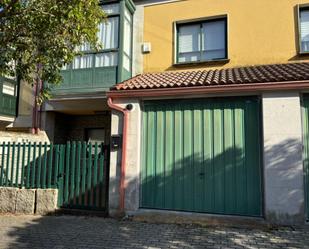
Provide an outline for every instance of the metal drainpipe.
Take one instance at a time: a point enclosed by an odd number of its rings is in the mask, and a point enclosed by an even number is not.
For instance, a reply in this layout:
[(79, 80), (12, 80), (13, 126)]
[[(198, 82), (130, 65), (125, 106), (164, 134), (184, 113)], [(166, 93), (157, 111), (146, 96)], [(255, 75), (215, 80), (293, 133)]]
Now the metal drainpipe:
[(123, 133), (122, 138), (123, 136), (122, 143), (122, 151), (121, 168), (121, 172), (119, 188), (119, 206), (120, 212), (124, 212), (125, 204), (125, 176), (126, 156), (126, 147), (127, 137), (128, 117), (128, 110), (124, 108), (120, 107), (116, 105), (112, 102), (112, 98), (109, 97), (107, 103), (110, 108), (122, 113), (123, 115)]

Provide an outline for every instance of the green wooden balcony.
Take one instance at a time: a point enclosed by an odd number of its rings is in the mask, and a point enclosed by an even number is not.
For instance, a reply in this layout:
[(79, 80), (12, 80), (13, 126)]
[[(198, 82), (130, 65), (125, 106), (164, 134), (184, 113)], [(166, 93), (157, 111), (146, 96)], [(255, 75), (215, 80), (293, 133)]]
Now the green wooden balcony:
[(92, 68), (69, 70), (63, 70), (62, 73), (63, 81), (60, 85), (53, 88), (52, 91), (55, 94), (60, 94), (83, 93), (88, 93), (102, 91), (106, 91), (113, 85), (117, 82), (117, 66), (112, 66), (110, 67)]
[(0, 77), (0, 115), (12, 117), (16, 117), (17, 94), (17, 82), (13, 80), (2, 77)]
[(133, 21), (133, 16), (135, 9), (134, 3), (130, 0), (109, 1), (105, 0), (101, 5), (107, 15), (107, 20), (99, 25), (98, 30), (98, 39), (103, 44), (103, 48), (98, 51), (93, 51), (87, 43), (77, 48), (83, 53), (76, 57), (70, 65), (66, 65), (61, 72), (64, 81), (59, 85), (52, 88), (52, 94), (57, 95), (64, 95), (89, 93), (104, 92), (117, 83), (132, 77), (132, 63)]

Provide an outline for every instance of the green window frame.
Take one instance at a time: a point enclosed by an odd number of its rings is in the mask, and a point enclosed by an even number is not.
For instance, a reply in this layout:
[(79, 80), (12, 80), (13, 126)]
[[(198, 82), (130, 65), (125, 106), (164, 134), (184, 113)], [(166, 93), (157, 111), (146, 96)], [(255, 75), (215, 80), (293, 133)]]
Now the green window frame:
[[(110, 11), (106, 11), (107, 17), (107, 19), (111, 20), (112, 19), (116, 20), (117, 25), (116, 29), (117, 33), (117, 46), (110, 48), (105, 49), (103, 43), (103, 48), (97, 51), (93, 50), (90, 49), (86, 44), (83, 46), (81, 46), (85, 48), (80, 50), (81, 51), (81, 55), (77, 56), (73, 61), (71, 64), (67, 65), (64, 66), (63, 70), (78, 70), (95, 68), (102, 67), (114, 67), (118, 66), (119, 62), (119, 58), (120, 42), (121, 36), (120, 32), (121, 18), (120, 19), (121, 13), (121, 9), (120, 2), (110, 2), (101, 4), (100, 5), (104, 10), (104, 6), (110, 6), (114, 5), (118, 7), (117, 8), (116, 12)], [(111, 65), (105, 65), (99, 66), (97, 62), (100, 58), (97, 57), (103, 57), (106, 55), (110, 55)], [(76, 66), (76, 68), (74, 67), (74, 63), (77, 58), (85, 58), (84, 62), (80, 62), (80, 64), (84, 63), (85, 65), (81, 67)], [(89, 49), (86, 48), (88, 47)]]
[(305, 4), (301, 5), (298, 5), (297, 11), (298, 21), (298, 53), (301, 54), (309, 54), (309, 4)]
[[(228, 48), (227, 15), (223, 15), (219, 16), (191, 20), (179, 21), (175, 22), (174, 26), (176, 38), (175, 49), (175, 64), (181, 64), (196, 63), (214, 61), (228, 60)], [(190, 28), (192, 30), (192, 34), (190, 38)], [(189, 44), (191, 40), (192, 44)]]

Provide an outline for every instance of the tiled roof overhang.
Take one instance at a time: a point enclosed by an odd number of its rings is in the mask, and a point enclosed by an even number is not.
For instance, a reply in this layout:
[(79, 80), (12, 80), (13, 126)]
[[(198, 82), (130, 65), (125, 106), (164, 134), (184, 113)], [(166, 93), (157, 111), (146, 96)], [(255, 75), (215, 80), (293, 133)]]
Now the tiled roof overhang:
[(111, 97), (139, 97), (164, 96), (202, 94), (206, 93), (251, 92), (277, 90), (284, 90), (309, 89), (309, 63), (298, 63), (280, 64), (253, 66), (215, 70), (193, 71), (174, 71), (158, 73), (148, 73), (136, 76), (130, 79), (118, 84), (111, 88), (107, 95)]

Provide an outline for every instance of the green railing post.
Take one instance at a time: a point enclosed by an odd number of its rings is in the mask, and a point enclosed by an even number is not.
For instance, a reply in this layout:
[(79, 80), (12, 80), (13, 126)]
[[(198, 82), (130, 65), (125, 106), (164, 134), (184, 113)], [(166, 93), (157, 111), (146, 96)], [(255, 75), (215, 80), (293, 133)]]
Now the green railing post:
[(80, 204), (81, 199), (80, 196), (80, 174), (81, 168), (80, 170), (81, 164), (81, 142), (79, 141), (77, 145), (77, 162), (76, 167), (77, 165), (76, 172), (76, 190), (75, 188), (76, 196), (76, 203), (79, 204)]
[(0, 186), (3, 186), (4, 180), (4, 166), (5, 150), (5, 142), (3, 142), (2, 147), (2, 152), (1, 165), (1, 169), (0, 182)]
[(17, 148), (17, 155), (16, 170), (16, 176), (15, 181), (15, 185), (17, 188), (19, 184), (18, 183), (19, 177), (18, 179), (19, 175), (19, 171), (21, 170), (20, 163), (20, 145), (21, 147), (20, 143), (18, 143)]
[(82, 205), (85, 205), (86, 203), (86, 197), (85, 199), (86, 193), (86, 183), (87, 165), (87, 146), (86, 142), (83, 142), (82, 147), (82, 181), (81, 185), (82, 199)]
[(87, 178), (87, 197), (88, 205), (91, 205), (92, 201), (91, 203), (92, 196), (91, 198), (91, 187), (92, 171), (92, 145), (90, 142), (88, 145), (88, 165), (87, 169), (88, 167)]
[[(60, 207), (63, 205), (64, 199), (63, 200), (64, 194), (64, 161), (65, 155), (64, 157), (65, 151), (65, 147), (64, 145), (60, 145), (60, 152), (59, 149), (59, 145), (56, 145), (56, 157), (57, 163), (59, 160), (59, 177), (58, 179), (58, 175), (54, 178), (58, 180), (58, 191), (59, 189), (58, 196), (58, 206)], [(58, 163), (57, 164), (58, 166)]]
[(31, 183), (30, 187), (33, 188), (37, 187), (35, 185), (36, 166), (36, 153), (37, 145), (35, 141), (33, 145), (33, 150), (32, 165), (32, 169), (30, 173), (31, 173)]
[[(52, 168), (53, 164), (52, 166), (53, 160), (53, 151), (54, 149), (53, 144), (50, 144), (49, 158), (48, 165), (48, 174), (47, 187), (50, 188), (51, 188), (52, 176)], [(58, 158), (58, 156), (56, 153), (56, 157)], [(55, 180), (57, 176), (55, 174)]]
[(30, 171), (31, 165), (30, 161), (31, 155), (31, 144), (30, 142), (27, 146), (28, 151), (27, 156), (27, 167), (26, 182), (26, 188), (30, 188)]
[(70, 170), (69, 172), (70, 166), (70, 155), (71, 149), (70, 142), (68, 142), (66, 146), (66, 154), (65, 169), (65, 178), (64, 195), (64, 204), (67, 205), (69, 201), (69, 176)]
[(47, 177), (46, 172), (47, 174), (47, 168), (46, 170), (47, 166), (47, 144), (45, 141), (44, 146), (44, 152), (43, 167), (41, 180), (43, 190), (44, 189), (46, 189), (46, 185)]
[(22, 156), (21, 171), (21, 182), (20, 187), (23, 188), (24, 182), (24, 176), (25, 160), (26, 149), (26, 145), (24, 142), (22, 145)]
[(6, 175), (5, 184), (4, 186), (8, 186), (9, 183), (8, 178), (9, 169), (10, 157), (10, 148), (11, 146), (10, 141), (7, 145), (8, 149), (7, 150), (6, 170), (5, 175)]
[(36, 175), (36, 187), (39, 188), (41, 187), (41, 176), (42, 160), (42, 144), (40, 141), (39, 145), (38, 160), (37, 170)]
[(14, 171), (15, 155), (15, 149), (16, 145), (15, 142), (13, 142), (12, 147), (12, 154), (11, 165), (10, 180), (10, 186), (13, 187), (14, 177)]
[(69, 197), (70, 199), (70, 203), (74, 204), (75, 194), (75, 171), (76, 153), (76, 142), (72, 142), (71, 160), (70, 169), (71, 167), (70, 176), (70, 193)]
[(97, 192), (98, 188), (97, 184), (98, 172), (98, 145), (96, 141), (94, 148), (95, 146), (94, 155), (94, 161), (93, 178), (93, 205), (96, 206), (97, 200)]
[(102, 207), (104, 204), (103, 196), (104, 194), (104, 184), (103, 180), (104, 170), (104, 158), (103, 145), (101, 145), (101, 154), (99, 158), (99, 189), (100, 187), (99, 194), (99, 207)]

